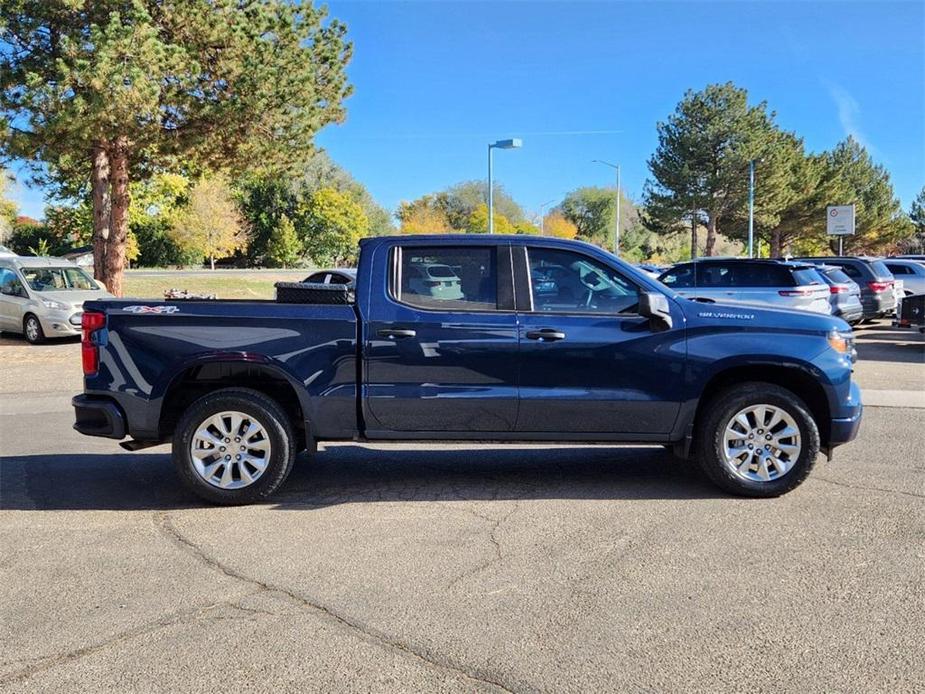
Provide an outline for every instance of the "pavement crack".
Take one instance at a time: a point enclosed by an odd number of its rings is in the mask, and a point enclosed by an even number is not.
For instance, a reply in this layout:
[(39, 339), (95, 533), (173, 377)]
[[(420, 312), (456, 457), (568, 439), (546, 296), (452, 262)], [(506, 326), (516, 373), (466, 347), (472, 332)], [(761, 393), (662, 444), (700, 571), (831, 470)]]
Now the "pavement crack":
[(842, 487), (859, 490), (901, 495), (916, 498), (925, 499), (925, 494), (921, 494), (900, 490), (866, 486), (856, 485), (826, 478), (816, 474), (810, 477), (810, 479), (831, 484)]
[(458, 575), (447, 584), (447, 589), (451, 589), (462, 581), (485, 570), (491, 565), (502, 562), (504, 558), (503, 548), (498, 537), (499, 530), (503, 524), (509, 520), (520, 507), (520, 501), (516, 500), (510, 511), (501, 517), (496, 519), (486, 516), (469, 509), (462, 509), (474, 516), (493, 523), (488, 532), (488, 538), (493, 547), (494, 555), (480, 564)]
[[(86, 646), (54, 655), (29, 659), (22, 659), (22, 661), (32, 660), (33, 664), (8, 674), (0, 678), (0, 684), (8, 684), (20, 682), (54, 667), (81, 659), (114, 645), (149, 634), (174, 625), (186, 623), (203, 617), (212, 618), (208, 613), (213, 610), (224, 607), (240, 608), (235, 603), (224, 601), (205, 605), (190, 609), (177, 611), (120, 633), (106, 640)], [(243, 600), (254, 593), (239, 598)]]
[[(220, 562), (182, 534), (173, 523), (168, 513), (161, 511), (154, 513), (155, 523), (165, 537), (178, 547), (209, 567), (239, 581), (255, 587), (258, 592), (268, 591), (280, 594), (290, 599), (297, 605), (318, 613), (356, 633), (365, 640), (407, 655), (427, 666), (460, 675), (473, 682), (504, 692), (514, 691), (500, 682), (495, 676), (480, 669), (469, 668), (445, 655), (434, 653), (427, 649), (398, 639), (338, 611), (316, 600), (310, 599), (290, 589), (250, 577)], [(503, 522), (516, 510), (516, 506), (499, 523)]]

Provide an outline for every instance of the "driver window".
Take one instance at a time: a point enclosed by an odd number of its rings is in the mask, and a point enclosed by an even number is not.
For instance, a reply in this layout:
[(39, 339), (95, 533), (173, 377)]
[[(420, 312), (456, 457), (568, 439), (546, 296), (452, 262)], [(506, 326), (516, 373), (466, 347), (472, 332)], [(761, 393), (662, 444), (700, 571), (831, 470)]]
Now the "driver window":
[(636, 312), (638, 307), (638, 288), (610, 267), (588, 256), (570, 251), (544, 248), (529, 248), (528, 252), (534, 311), (544, 312), (591, 313), (615, 314)]

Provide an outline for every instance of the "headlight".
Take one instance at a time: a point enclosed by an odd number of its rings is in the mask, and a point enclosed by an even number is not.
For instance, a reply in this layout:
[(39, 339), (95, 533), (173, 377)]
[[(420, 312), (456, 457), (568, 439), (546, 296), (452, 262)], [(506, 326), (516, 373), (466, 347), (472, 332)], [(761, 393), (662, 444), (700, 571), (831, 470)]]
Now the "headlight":
[(841, 354), (846, 354), (853, 362), (856, 358), (856, 352), (854, 346), (854, 337), (852, 332), (840, 332), (834, 329), (827, 335), (827, 342), (832, 349)]
[(68, 306), (60, 302), (54, 300), (48, 299), (42, 299), (42, 303), (46, 308), (54, 310), (64, 310), (68, 309)]

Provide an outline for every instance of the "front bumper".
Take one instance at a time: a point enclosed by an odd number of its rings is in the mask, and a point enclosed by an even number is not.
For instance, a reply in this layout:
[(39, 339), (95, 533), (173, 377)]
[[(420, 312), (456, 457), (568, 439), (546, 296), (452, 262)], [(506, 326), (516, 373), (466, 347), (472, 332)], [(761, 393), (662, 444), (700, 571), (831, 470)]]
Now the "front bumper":
[(59, 311), (58, 310), (48, 311), (38, 316), (46, 337), (58, 337), (79, 336), (81, 333), (81, 323), (82, 309)]
[(829, 449), (847, 443), (855, 439), (860, 427), (863, 410), (860, 390), (856, 383), (852, 382), (850, 386), (848, 401), (843, 404), (839, 417), (830, 419)]
[(126, 428), (125, 417), (120, 407), (111, 399), (80, 394), (72, 399), (76, 420), (73, 428), (84, 435), (121, 439), (126, 436)]

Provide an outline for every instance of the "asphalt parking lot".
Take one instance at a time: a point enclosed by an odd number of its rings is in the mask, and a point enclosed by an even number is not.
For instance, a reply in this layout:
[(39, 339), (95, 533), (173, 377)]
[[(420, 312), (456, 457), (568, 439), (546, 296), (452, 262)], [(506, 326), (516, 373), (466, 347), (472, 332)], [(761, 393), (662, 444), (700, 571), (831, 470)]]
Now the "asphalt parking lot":
[(208, 507), (179, 487), (164, 446), (128, 455), (112, 441), (82, 437), (73, 431), (69, 397), (81, 388), (77, 342), (31, 347), (18, 338), (0, 336), (0, 613), (0, 691), (557, 691), (729, 691), (925, 691), (925, 339), (882, 323), (860, 329), (857, 376), (867, 405), (860, 438), (819, 463), (808, 481), (793, 493), (770, 501), (724, 497), (692, 468), (655, 447), (440, 445), (334, 445), (299, 463), (282, 491), (267, 505), (239, 508)]

